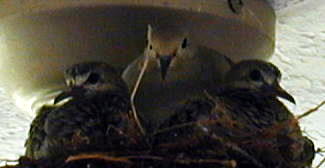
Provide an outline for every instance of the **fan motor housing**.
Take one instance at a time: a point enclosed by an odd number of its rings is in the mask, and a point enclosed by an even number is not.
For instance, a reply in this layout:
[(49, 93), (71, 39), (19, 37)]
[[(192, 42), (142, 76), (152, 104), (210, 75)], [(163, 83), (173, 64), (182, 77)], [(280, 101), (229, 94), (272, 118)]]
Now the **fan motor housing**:
[(264, 0), (246, 0), (240, 3), (233, 3), (229, 0), (121, 0), (62, 0), (54, 1), (32, 0), (6, 0), (0, 2), (0, 86), (4, 88), (16, 99), (17, 103), (25, 108), (38, 101), (48, 100), (55, 91), (64, 87), (63, 70), (72, 64), (88, 61), (102, 61), (122, 69), (143, 52), (145, 46), (147, 24), (160, 24), (183, 25), (191, 32), (191, 38), (201, 45), (214, 49), (236, 61), (253, 58), (266, 60), (273, 54), (275, 43), (275, 13), (271, 6)]

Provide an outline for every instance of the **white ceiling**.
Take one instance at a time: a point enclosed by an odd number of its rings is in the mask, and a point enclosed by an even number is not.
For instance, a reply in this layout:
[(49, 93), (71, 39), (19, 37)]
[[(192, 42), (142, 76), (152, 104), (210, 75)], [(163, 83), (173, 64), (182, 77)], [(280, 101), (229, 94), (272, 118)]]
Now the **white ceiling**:
[(303, 3), (301, 2), (306, 2), (311, 0), (267, 0), (273, 7), (274, 9), (278, 11), (288, 7), (290, 7), (290, 8), (295, 6), (296, 5)]
[[(324, 73), (325, 61), (325, 8), (325, 0), (308, 0), (304, 1), (292, 0), (292, 3), (300, 3), (291, 7), (289, 6), (277, 11), (277, 15), (278, 19), (276, 27), (276, 48), (274, 56), (271, 61), (281, 68), (283, 75), (282, 85), (296, 98), (297, 102), (296, 106), (289, 105), (290, 109), (297, 114), (300, 114), (304, 112), (325, 100), (325, 77)], [(305, 130), (306, 135), (310, 136), (315, 143), (317, 148), (325, 148), (325, 107), (322, 107), (319, 111), (300, 121), (300, 126)], [(324, 156), (317, 154), (313, 164), (319, 163)], [(325, 168), (325, 164), (321, 166)]]

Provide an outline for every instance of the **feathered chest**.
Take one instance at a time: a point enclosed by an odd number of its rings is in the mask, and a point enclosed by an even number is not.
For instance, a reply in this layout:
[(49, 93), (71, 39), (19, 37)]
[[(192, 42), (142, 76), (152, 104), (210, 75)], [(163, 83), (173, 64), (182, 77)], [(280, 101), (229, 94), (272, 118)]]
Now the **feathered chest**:
[(240, 122), (253, 126), (257, 128), (266, 128), (272, 126), (273, 124), (281, 122), (293, 117), (289, 110), (275, 97), (271, 96), (268, 96), (247, 90), (240, 90), (234, 91), (234, 90), (223, 93), (223, 96), (221, 96), (221, 100), (225, 106), (230, 115), (236, 119), (240, 118)]
[(55, 113), (65, 115), (71, 115), (71, 117), (65, 117), (63, 118), (68, 118), (70, 119), (74, 118), (74, 120), (78, 120), (79, 116), (80, 120), (91, 119), (110, 120), (114, 120), (114, 116), (118, 116), (122, 114), (126, 114), (128, 112), (129, 108), (129, 102), (128, 98), (117, 94), (105, 94), (103, 95), (98, 95), (87, 98), (88, 97), (80, 98), (76, 98), (65, 104), (59, 108), (55, 111), (52, 111)]

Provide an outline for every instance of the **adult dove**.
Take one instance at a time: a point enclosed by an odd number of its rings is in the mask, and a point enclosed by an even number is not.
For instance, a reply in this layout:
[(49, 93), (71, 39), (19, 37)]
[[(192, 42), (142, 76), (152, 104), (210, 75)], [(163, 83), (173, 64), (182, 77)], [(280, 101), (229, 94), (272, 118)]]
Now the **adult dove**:
[(223, 75), (230, 67), (228, 58), (221, 54), (211, 49), (199, 45), (191, 37), (189, 32), (184, 27), (167, 25), (160, 25), (150, 26), (149, 24), (147, 34), (147, 45), (143, 54), (131, 63), (126, 69), (123, 74), (123, 78), (126, 82), (131, 90), (133, 89), (140, 73), (140, 72), (146, 61), (148, 62), (147, 66), (135, 97), (135, 106), (147, 129), (152, 130), (158, 126), (162, 121), (172, 114), (173, 111), (188, 98), (197, 96), (199, 97), (203, 95), (204, 90), (209, 90), (222, 83)]

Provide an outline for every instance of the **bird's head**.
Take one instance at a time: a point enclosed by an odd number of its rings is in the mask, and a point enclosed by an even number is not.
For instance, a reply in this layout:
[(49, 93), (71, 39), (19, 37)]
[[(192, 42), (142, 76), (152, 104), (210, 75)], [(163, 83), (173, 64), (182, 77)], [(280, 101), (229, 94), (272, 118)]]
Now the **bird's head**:
[(145, 55), (151, 60), (156, 60), (161, 72), (161, 76), (162, 80), (165, 80), (169, 69), (174, 66), (177, 60), (186, 59), (193, 55), (193, 47), (190, 43), (189, 39), (188, 34), (185, 30), (178, 27), (168, 26), (164, 25), (164, 26), (151, 27), (153, 26), (148, 25), (147, 38), (147, 45), (145, 51)]
[(279, 69), (274, 65), (270, 63), (264, 61), (256, 60), (244, 60), (234, 65), (227, 73), (225, 78), (225, 82), (231, 86), (238, 88), (254, 89), (264, 93), (273, 95), (281, 97), (295, 104), (294, 98), (286, 91), (281, 87), (279, 83), (281, 79), (281, 73)]
[(127, 87), (125, 83), (119, 74), (114, 68), (109, 65), (104, 63), (94, 62), (88, 62), (86, 63), (82, 63), (73, 65), (69, 68), (65, 70), (64, 75), (65, 80), (67, 87), (68, 85), (68, 90), (63, 92), (55, 98), (55, 103), (60, 101), (69, 97), (78, 97), (95, 95), (99, 93), (104, 93), (110, 91), (117, 91), (123, 93), (127, 93), (128, 91)]

